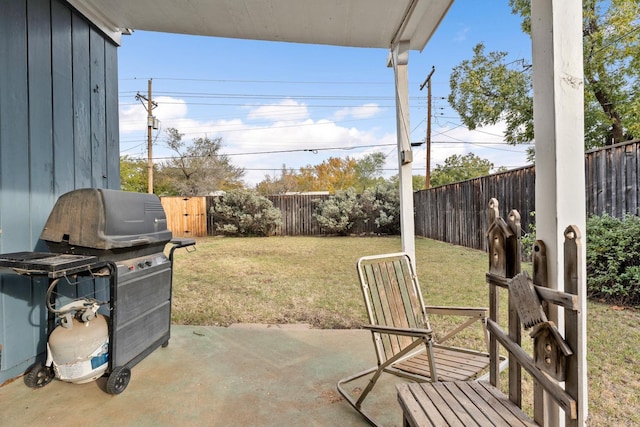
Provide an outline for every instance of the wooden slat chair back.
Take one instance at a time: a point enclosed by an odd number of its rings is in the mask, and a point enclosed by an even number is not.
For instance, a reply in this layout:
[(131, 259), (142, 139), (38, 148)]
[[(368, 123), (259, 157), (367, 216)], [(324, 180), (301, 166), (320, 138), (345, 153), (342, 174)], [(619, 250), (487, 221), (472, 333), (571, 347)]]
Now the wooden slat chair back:
[[(424, 382), (464, 380), (477, 377), (480, 373), (485, 371), (489, 364), (489, 353), (468, 349), (446, 346), (435, 341), (428, 318), (429, 312), (441, 315), (465, 316), (468, 320), (443, 338), (445, 340), (478, 321), (484, 328), (488, 310), (484, 308), (426, 306), (421, 293), (419, 283), (410, 258), (405, 252), (388, 254), (362, 257), (358, 260), (357, 269), (370, 324), (363, 327), (371, 331), (378, 365), (338, 381), (338, 389), (341, 395), (373, 425), (377, 425), (375, 420), (362, 409), (362, 404), (382, 373), (388, 373), (415, 381)], [(357, 399), (344, 387), (347, 383), (373, 373), (369, 382)]]
[[(490, 291), (490, 317), (486, 322), (491, 337), (490, 350), (492, 361), (488, 383), (464, 381), (398, 386), (398, 399), (403, 410), (405, 426), (447, 426), (454, 425), (495, 426), (532, 426), (545, 425), (554, 410), (550, 404), (552, 400), (563, 411), (566, 426), (585, 426), (587, 413), (584, 381), (586, 377), (584, 358), (586, 334), (581, 316), (584, 311), (579, 297), (581, 278), (581, 240), (579, 231), (574, 225), (565, 229), (564, 256), (564, 291), (548, 288), (546, 251), (543, 241), (536, 241), (533, 258), (534, 270), (532, 279), (525, 273), (512, 274), (519, 270), (519, 215), (513, 211), (505, 222), (497, 214), (498, 202), (493, 199), (490, 205), (490, 227), (488, 232), (490, 269), (486, 276)], [(534, 381), (533, 418), (521, 411), (523, 396), (521, 373), (524, 368)], [(507, 394), (501, 393), (496, 360), (501, 345), (509, 354)], [(509, 299), (507, 332), (498, 320), (499, 304), (498, 292), (507, 290)], [(564, 334), (547, 318), (550, 305), (564, 308)], [(531, 330), (530, 335), (533, 340), (533, 356), (523, 349), (521, 343), (522, 326)]]
[[(377, 326), (387, 326), (401, 329), (414, 328), (431, 329), (425, 312), (421, 294), (416, 287), (416, 283), (413, 279), (408, 257), (404, 254), (391, 255), (385, 258), (371, 257), (361, 258), (358, 262), (358, 271), (370, 324)], [(394, 335), (374, 333), (377, 357), (380, 363), (392, 358), (414, 342), (415, 338), (404, 335)]]

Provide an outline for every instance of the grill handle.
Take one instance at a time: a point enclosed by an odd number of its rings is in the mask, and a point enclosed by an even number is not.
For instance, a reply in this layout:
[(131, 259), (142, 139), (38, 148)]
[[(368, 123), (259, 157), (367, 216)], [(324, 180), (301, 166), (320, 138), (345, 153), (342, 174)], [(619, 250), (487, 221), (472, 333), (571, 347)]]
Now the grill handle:
[(173, 255), (175, 250), (181, 248), (187, 248), (187, 252), (195, 251), (196, 240), (192, 239), (182, 239), (174, 238), (169, 242), (172, 246), (170, 250), (169, 258), (172, 264), (173, 262)]

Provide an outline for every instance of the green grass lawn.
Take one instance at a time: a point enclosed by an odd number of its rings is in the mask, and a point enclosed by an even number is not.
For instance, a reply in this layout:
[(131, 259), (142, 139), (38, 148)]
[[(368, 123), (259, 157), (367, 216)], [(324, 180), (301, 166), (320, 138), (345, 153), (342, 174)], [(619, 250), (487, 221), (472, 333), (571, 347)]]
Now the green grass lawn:
[[(398, 237), (330, 237), (324, 238), (310, 237), (233, 238), (211, 237), (198, 240), (196, 252), (176, 251), (173, 301), (173, 322), (179, 324), (227, 326), (232, 323), (308, 323), (318, 328), (356, 328), (368, 322), (355, 268), (356, 261), (360, 256), (399, 251), (402, 247)], [(598, 426), (640, 425), (640, 314), (637, 310), (614, 307), (590, 301), (587, 308), (588, 335), (588, 360), (590, 419), (589, 425)], [(486, 253), (427, 239), (417, 239), (416, 244), (417, 271), (427, 305), (488, 306), (488, 287), (485, 281), (488, 259)], [(477, 336), (471, 334), (465, 337), (465, 345), (478, 346)], [(432, 319), (435, 328), (447, 329), (448, 324), (442, 319)]]

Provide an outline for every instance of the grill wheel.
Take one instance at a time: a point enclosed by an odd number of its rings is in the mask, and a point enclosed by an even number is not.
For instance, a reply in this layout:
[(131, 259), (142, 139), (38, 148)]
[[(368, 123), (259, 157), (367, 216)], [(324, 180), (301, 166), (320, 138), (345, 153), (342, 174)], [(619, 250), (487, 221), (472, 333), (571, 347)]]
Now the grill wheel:
[(129, 368), (120, 366), (122, 367), (116, 367), (109, 376), (107, 381), (106, 388), (107, 393), (116, 395), (122, 393), (126, 388), (130, 380), (131, 376), (131, 372)]
[(24, 381), (27, 386), (31, 388), (41, 388), (45, 386), (51, 382), (54, 378), (54, 373), (52, 368), (39, 363), (34, 365), (28, 374), (25, 376)]

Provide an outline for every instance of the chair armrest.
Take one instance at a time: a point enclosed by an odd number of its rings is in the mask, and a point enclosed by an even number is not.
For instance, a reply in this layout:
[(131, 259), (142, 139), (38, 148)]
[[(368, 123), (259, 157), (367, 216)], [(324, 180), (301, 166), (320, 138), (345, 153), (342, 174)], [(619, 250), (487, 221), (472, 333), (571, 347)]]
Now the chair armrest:
[(374, 332), (389, 334), (415, 337), (428, 339), (431, 338), (432, 332), (430, 329), (408, 328), (399, 328), (382, 326), (370, 325), (364, 325), (363, 328)]
[(461, 307), (439, 306), (424, 306), (425, 310), (427, 314), (444, 315), (451, 315), (473, 317), (484, 318), (488, 317), (488, 308), (470, 307)]
[(477, 322), (482, 324), (487, 345), (489, 342), (489, 338), (486, 329), (486, 323), (488, 316), (488, 309), (475, 307), (462, 307), (426, 306), (424, 307), (426, 314), (444, 315), (451, 315), (469, 317), (467, 319), (445, 335), (439, 338), (438, 342), (442, 343), (458, 334), (458, 333)]

